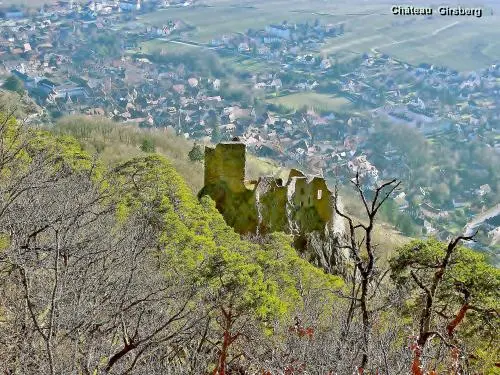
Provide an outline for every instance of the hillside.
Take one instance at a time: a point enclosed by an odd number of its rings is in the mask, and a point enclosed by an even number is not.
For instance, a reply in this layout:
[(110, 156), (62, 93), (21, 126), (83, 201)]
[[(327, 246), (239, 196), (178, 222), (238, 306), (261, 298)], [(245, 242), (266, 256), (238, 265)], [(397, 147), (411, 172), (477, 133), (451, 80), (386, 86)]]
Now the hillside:
[[(21, 128), (14, 120), (2, 116), (2, 194), (0, 222), (2, 244), (0, 276), (2, 280), (0, 312), (2, 345), (0, 360), (2, 371), (17, 367), (23, 373), (30, 373), (32, 367), (44, 373), (64, 373), (74, 364), (84, 372), (118, 373), (132, 367), (140, 373), (160, 348), (166, 355), (172, 345), (183, 335), (196, 336), (193, 327), (201, 319), (210, 327), (216, 322), (211, 319), (227, 319), (232, 329), (244, 330), (240, 321), (259, 317), (263, 322), (272, 317), (284, 319), (301, 298), (296, 289), (297, 277), (308, 283), (310, 293), (315, 287), (340, 288), (340, 278), (325, 274), (300, 258), (287, 243), (290, 239), (277, 235), (256, 243), (243, 240), (228, 227), (208, 199), (199, 201), (169, 161), (160, 155), (139, 155), (114, 164), (110, 169), (83, 150), (74, 138)], [(18, 317), (32, 318), (29, 336), (17, 337)], [(137, 328), (133, 336), (124, 336), (124, 345), (114, 339), (125, 326)], [(37, 347), (48, 343), (50, 356), (46, 359)], [(69, 340), (78, 345), (78, 353), (70, 354)], [(140, 353), (141, 358), (124, 354), (134, 349)], [(234, 316), (227, 318), (221, 311), (233, 311)], [(98, 320), (105, 330), (93, 328)], [(16, 345), (24, 346), (23, 352), (16, 352)], [(28, 304), (29, 311), (22, 311), (23, 302)], [(103, 350), (96, 356), (87, 351)], [(106, 358), (107, 349), (115, 353)], [(208, 348), (207, 359), (211, 357), (212, 349)], [(113, 320), (120, 315), (122, 324)], [(43, 333), (50, 326), (50, 336)], [(180, 364), (170, 364), (172, 369)]]
[[(144, 141), (150, 141), (154, 144), (156, 152), (168, 158), (196, 195), (203, 186), (203, 164), (191, 162), (187, 156), (193, 145), (193, 141), (177, 136), (174, 132), (155, 129), (148, 130), (116, 123), (103, 118), (80, 117), (67, 117), (57, 123), (53, 129), (55, 133), (71, 135), (82, 141), (86, 149), (91, 153), (97, 153), (101, 159), (110, 165), (134, 156), (148, 154), (140, 149)], [(250, 155), (247, 161), (247, 178), (254, 179), (261, 175), (282, 175), (287, 174), (287, 170), (280, 167), (271, 161), (254, 157)]]
[[(148, 130), (143, 130), (136, 127), (119, 124), (104, 119), (85, 117), (69, 117), (58, 122), (53, 130), (59, 134), (65, 134), (73, 136), (80, 140), (91, 154), (96, 152), (102, 160), (111, 165), (135, 156), (148, 154), (140, 149), (142, 144), (145, 140), (151, 140), (158, 153), (167, 157), (174, 167), (187, 183), (193, 193), (197, 194), (203, 186), (203, 164), (198, 162), (194, 163), (189, 160), (188, 154), (193, 146), (193, 142), (182, 137), (176, 136), (172, 131)], [(383, 244), (385, 250), (382, 258), (387, 259), (394, 249), (412, 240), (403, 235), (390, 224), (380, 221), (375, 231), (375, 242)], [(249, 154), (247, 158), (247, 179), (252, 180), (264, 175), (270, 175), (287, 178), (289, 171), (270, 160), (259, 158)], [(361, 203), (349, 186), (341, 191), (347, 211), (356, 216), (363, 212)]]
[[(371, 242), (353, 240), (351, 250), (358, 261), (352, 271), (361, 275), (344, 281), (309, 264), (290, 246), (291, 237), (280, 234), (242, 238), (227, 226), (209, 198), (198, 199), (177, 168), (187, 162), (181, 158), (171, 161), (158, 153), (139, 151), (145, 136), (159, 149), (174, 155), (190, 148), (188, 142), (157, 134), (146, 134), (100, 121), (70, 118), (71, 128), (60, 123), (51, 132), (25, 127), (9, 115), (0, 114), (0, 370), (7, 373), (44, 374), (86, 373), (121, 374), (209, 374), (253, 373), (280, 374), (298, 367), (314, 374), (329, 372), (348, 374), (355, 368), (369, 372), (400, 373), (421, 364), (444, 374), (459, 366), (481, 373), (490, 373), (495, 364), (494, 348), (498, 348), (498, 311), (500, 272), (486, 263), (484, 257), (458, 245), (460, 239), (446, 247), (436, 241), (415, 241), (396, 250), (390, 260), (391, 279)], [(453, 350), (448, 350), (429, 338), (432, 329), (439, 330), (448, 327), (440, 334), (455, 345)], [(407, 348), (408, 331), (420, 328), (417, 350)], [(433, 280), (433, 299), (421, 308), (427, 280)], [(73, 137), (63, 133), (77, 132), (88, 150), (99, 151), (93, 156)], [(458, 349), (468, 360), (456, 362)], [(113, 153), (114, 142), (126, 144)], [(422, 363), (420, 353), (424, 348), (428, 356)], [(410, 284), (408, 272), (416, 281)], [(439, 262), (438, 272), (432, 262)], [(124, 154), (135, 149), (133, 156)]]
[(20, 119), (25, 119), (30, 120), (31, 118), (38, 117), (43, 112), (41, 107), (38, 106), (29, 96), (25, 95), (22, 96), (16, 93), (11, 92), (0, 88), (0, 111), (5, 112), (9, 111), (13, 111), (13, 115)]

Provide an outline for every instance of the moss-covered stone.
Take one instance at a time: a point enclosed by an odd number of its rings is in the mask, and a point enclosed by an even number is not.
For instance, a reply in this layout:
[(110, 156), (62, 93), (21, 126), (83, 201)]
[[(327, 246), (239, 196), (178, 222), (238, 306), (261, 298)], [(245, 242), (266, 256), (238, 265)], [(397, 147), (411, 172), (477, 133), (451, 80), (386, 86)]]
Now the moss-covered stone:
[(334, 248), (339, 241), (339, 233), (333, 233), (334, 209), (334, 198), (324, 179), (320, 177), (309, 177), (296, 169), (292, 169), (286, 183), (273, 177), (261, 177), (256, 181), (245, 181), (246, 148), (243, 143), (237, 141), (221, 143), (214, 148), (205, 147), (205, 185), (198, 197), (208, 195), (215, 201), (216, 207), (223, 216), (227, 224), (240, 234), (266, 234), (276, 232), (283, 232), (295, 235), (294, 245), (298, 250), (309, 253), (308, 258), (330, 269), (331, 265), (322, 264), (335, 258), (335, 266), (340, 263), (339, 251)]

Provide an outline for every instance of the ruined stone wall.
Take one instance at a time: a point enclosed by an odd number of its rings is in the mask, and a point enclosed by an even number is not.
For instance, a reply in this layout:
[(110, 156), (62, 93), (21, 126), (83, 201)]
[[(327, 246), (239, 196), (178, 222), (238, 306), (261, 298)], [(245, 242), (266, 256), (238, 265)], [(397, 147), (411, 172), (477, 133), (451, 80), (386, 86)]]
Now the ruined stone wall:
[(244, 144), (239, 142), (226, 142), (218, 144), (215, 148), (205, 147), (205, 161), (204, 188), (200, 191), (199, 195), (209, 195), (216, 203), (216, 207), (223, 216), (227, 224), (234, 228), (238, 233), (255, 233), (257, 226), (257, 212), (254, 192), (245, 187), (246, 148)]
[(289, 184), (290, 183), (292, 178), (295, 177), (307, 177), (302, 172), (294, 168), (292, 168), (289, 173), (289, 176), (287, 184)]
[[(326, 183), (321, 183), (322, 179), (321, 178), (310, 180), (305, 177), (293, 177), (289, 179), (288, 190), (289, 219), (291, 220), (291, 226), (296, 234), (304, 235), (313, 231), (323, 231), (327, 225), (329, 225), (333, 215), (332, 207), (330, 207), (331, 197), (331, 193), (326, 186)], [(318, 194), (319, 190), (322, 193)]]
[(245, 144), (238, 142), (227, 142), (217, 145), (215, 149), (207, 147), (205, 151), (205, 186), (199, 195), (208, 195), (215, 200), (217, 209), (221, 212), (227, 224), (234, 228), (236, 232), (243, 234), (253, 233), (262, 234), (280, 231), (293, 234), (295, 247), (306, 255), (310, 261), (323, 267), (329, 272), (340, 272), (345, 265), (345, 256), (340, 249), (339, 243), (342, 233), (333, 230), (334, 224), (334, 198), (324, 179), (320, 177), (308, 178), (300, 170), (292, 169), (285, 185), (281, 180), (270, 176), (245, 184)]
[(232, 192), (242, 192), (246, 189), (244, 184), (245, 176), (246, 158), (245, 154), (246, 150), (244, 143), (234, 142), (219, 143), (215, 149), (208, 147), (205, 148), (205, 186), (219, 183), (224, 181)]
[(328, 223), (333, 220), (334, 212), (334, 203), (332, 193), (328, 188), (326, 181), (322, 178), (316, 177), (311, 181), (312, 191), (313, 197), (312, 197), (314, 206), (324, 223)]
[(282, 185), (281, 179), (276, 179), (272, 177), (261, 177), (256, 186), (255, 192), (257, 207), (259, 218), (259, 233), (262, 234), (279, 231), (288, 232), (288, 224), (286, 208), (287, 202), (287, 187)]
[[(267, 233), (275, 231), (304, 234), (311, 231), (324, 229), (332, 221), (333, 215), (332, 194), (329, 190), (324, 179), (319, 177), (308, 178), (300, 170), (292, 169), (285, 185), (279, 180), (272, 177), (262, 177), (252, 185), (253, 189), (248, 189), (245, 185), (245, 144), (238, 142), (227, 142), (218, 144), (215, 148), (205, 147), (205, 185), (207, 193), (216, 201), (219, 211), (225, 216), (227, 223), (233, 225), (235, 229), (247, 232), (253, 229), (262, 233)], [(247, 226), (245, 219), (250, 221)]]
[(221, 153), (219, 153), (214, 149), (209, 147), (205, 147), (204, 164), (204, 185), (206, 186), (216, 184), (220, 181), (221, 174), (221, 170), (222, 162), (220, 161), (220, 157)]
[(307, 181), (306, 177), (293, 177), (291, 183), (294, 183), (294, 187), (293, 202), (297, 210), (302, 209), (309, 208), (314, 206), (313, 195), (313, 190), (311, 185)]

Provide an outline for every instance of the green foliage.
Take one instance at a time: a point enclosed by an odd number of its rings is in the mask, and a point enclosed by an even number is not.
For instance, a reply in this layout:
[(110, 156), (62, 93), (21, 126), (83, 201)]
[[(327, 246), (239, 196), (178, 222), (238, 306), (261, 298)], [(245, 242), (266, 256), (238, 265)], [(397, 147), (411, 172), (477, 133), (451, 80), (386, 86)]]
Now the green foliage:
[(380, 212), (380, 216), (383, 220), (394, 224), (397, 223), (398, 216), (398, 207), (396, 203), (393, 199), (387, 199), (384, 205), (382, 205), (379, 211)]
[(343, 285), (343, 281), (340, 277), (326, 274), (323, 270), (312, 265), (304, 259), (298, 256), (296, 250), (292, 248), (291, 244), (292, 238), (284, 233), (277, 232), (269, 234), (265, 237), (260, 248), (255, 257), (257, 262), (265, 271), (271, 279), (275, 281), (283, 298), (289, 305), (290, 311), (295, 308), (304, 307), (302, 304), (302, 298), (298, 286), (301, 285), (302, 293), (311, 293), (318, 292), (317, 296), (321, 301), (323, 307), (328, 308), (329, 304), (333, 299), (333, 295), (324, 291), (332, 291), (340, 289)]
[[(500, 291), (500, 270), (488, 264), (484, 255), (464, 247), (459, 247), (452, 255), (450, 266), (443, 278), (443, 283), (447, 286), (443, 288), (443, 297), (460, 302), (463, 298), (463, 288), (467, 289), (470, 294), (471, 302), (475, 302), (488, 305), (499, 303)], [(435, 272), (437, 267), (445, 256), (446, 245), (434, 239), (424, 240), (415, 240), (397, 250), (397, 255), (390, 260), (393, 279), (400, 285), (410, 280), (410, 271), (416, 272), (424, 280), (430, 280)]]
[(51, 158), (51, 163), (56, 170), (67, 166), (76, 171), (88, 171), (93, 167), (94, 163), (89, 154), (85, 151), (77, 140), (71, 137), (65, 136), (54, 137), (51, 133), (44, 131), (37, 131), (34, 138), (30, 143), (28, 150), (30, 154), (34, 156), (43, 152), (49, 157)]
[(154, 53), (151, 57), (151, 61), (164, 64), (184, 65), (190, 72), (198, 72), (204, 76), (214, 76), (220, 78), (225, 76), (226, 72), (222, 65), (218, 56), (214, 53), (205, 50), (201, 51), (197, 50), (192, 50), (185, 52), (180, 52), (163, 55), (159, 53)]
[[(240, 312), (253, 312), (262, 317), (281, 312), (283, 309), (272, 284), (264, 276), (262, 269), (248, 260), (247, 255), (252, 252), (244, 250), (253, 245), (244, 242), (226, 226), (222, 218), (215, 209), (206, 202), (202, 205), (198, 202), (182, 179), (165, 159), (159, 156), (152, 156), (145, 158), (137, 158), (119, 166), (115, 170), (120, 188), (121, 205), (129, 206), (129, 212), (140, 211), (153, 207), (159, 215), (157, 224), (162, 234), (160, 241), (166, 253), (171, 270), (166, 272), (182, 272), (187, 280), (200, 287), (207, 286), (215, 304), (229, 305)], [(128, 211), (122, 208), (122, 212)]]
[(153, 208), (159, 229), (162, 233), (160, 241), (168, 259), (169, 268), (166, 272), (184, 273), (186, 279), (199, 287), (208, 286), (208, 293), (211, 303), (229, 308), (242, 314), (253, 313), (261, 319), (280, 316), (301, 301), (297, 287), (302, 283), (302, 288), (337, 288), (341, 283), (337, 277), (329, 276), (300, 258), (290, 244), (290, 239), (281, 235), (271, 235), (261, 246), (241, 239), (225, 222), (215, 207), (214, 202), (205, 196), (198, 202), (188, 187), (169, 162), (158, 155), (142, 158), (137, 158), (118, 166), (115, 170), (116, 181), (113, 185), (118, 187), (117, 195), (120, 199), (119, 205), (122, 215), (140, 212)]
[(102, 57), (118, 56), (121, 51), (121, 39), (118, 34), (107, 33), (106, 34), (102, 34), (92, 39), (91, 44), (98, 55)]
[(22, 95), (24, 92), (24, 86), (21, 80), (15, 76), (11, 74), (5, 81), (2, 87), (6, 89), (7, 90), (18, 93)]
[(410, 216), (406, 214), (398, 214), (397, 217), (396, 228), (400, 230), (404, 235), (412, 237), (421, 234), (419, 227), (416, 224)]
[[(400, 248), (395, 256), (390, 261), (392, 277), (396, 284), (407, 290), (409, 307), (413, 309), (418, 306), (418, 311), (423, 307), (421, 298), (424, 294), (423, 286), (431, 293), (436, 275), (442, 274), (442, 280), (435, 293), (434, 302), (434, 309), (441, 313), (433, 315), (433, 325), (437, 327), (448, 325), (466, 303), (468, 308), (465, 320), (458, 328), (456, 333), (460, 339), (468, 342), (468, 350), (473, 352), (476, 356), (483, 355), (486, 347), (498, 347), (498, 331), (500, 327), (500, 321), (498, 314), (500, 307), (500, 270), (488, 264), (484, 255), (464, 247), (457, 247), (451, 256), (447, 270), (440, 268), (446, 253), (447, 245), (433, 239), (425, 241), (416, 240)], [(483, 357), (479, 361), (487, 364), (487, 358)], [(416, 280), (420, 280), (423, 285), (418, 285)]]
[(47, 131), (41, 130), (25, 129), (12, 117), (6, 119), (0, 112), (0, 122), (5, 123), (0, 135), (2, 143), (2, 160), (0, 176), (4, 178), (4, 183), (15, 181), (21, 181), (30, 173), (41, 170), (55, 178), (59, 174), (80, 173), (89, 175), (92, 180), (103, 188), (106, 188), (105, 174), (103, 166), (86, 152), (78, 141), (72, 137), (62, 135), (57, 136)]
[(28, 95), (21, 95), (16, 92), (4, 91), (0, 90), (0, 112), (4, 111), (7, 112), (14, 110), (12, 115), (17, 118), (24, 118), (28, 115), (42, 112), (41, 109)]
[(211, 142), (215, 144), (220, 142), (221, 141), (223, 137), (221, 132), (218, 126), (214, 126), (212, 130), (211, 138)]
[[(155, 257), (155, 265), (166, 279), (174, 284), (179, 280), (192, 291), (186, 304), (202, 306), (207, 319), (210, 339), (215, 342), (229, 332), (232, 338), (245, 337), (242, 333), (250, 323), (270, 335), (272, 323), (280, 323), (289, 328), (291, 317), (311, 309), (310, 302), (314, 301), (315, 328), (332, 329), (332, 307), (337, 303), (333, 293), (344, 285), (338, 277), (326, 274), (300, 257), (291, 245), (291, 237), (281, 233), (273, 233), (263, 237), (244, 239), (228, 226), (210, 198), (203, 196), (199, 201), (179, 172), (179, 167), (159, 154), (143, 155), (138, 149), (146, 138), (153, 140), (153, 147), (161, 138), (147, 138), (135, 129), (123, 127), (103, 121), (69, 119), (65, 126), (58, 125), (53, 132), (22, 128), (13, 118), (7, 118), (0, 113), (0, 120), (4, 125), (0, 131), (1, 148), (0, 189), (7, 199), (18, 180), (22, 181), (30, 174), (42, 170), (45, 181), (35, 181), (43, 188), (62, 176), (85, 174), (105, 192), (101, 206), (119, 218), (113, 228), (118, 234), (132, 222), (146, 222), (152, 240), (146, 245)], [(436, 296), (437, 306), (444, 316), (453, 316), (465, 300), (473, 306), (456, 332), (459, 339), (467, 342), (473, 353), (484, 363), (488, 363), (488, 352), (497, 341), (498, 321), (500, 278), (499, 270), (487, 264), (484, 256), (460, 246), (454, 253)], [(405, 291), (407, 310), (399, 323), (407, 328), (413, 321), (416, 325), (415, 312), (422, 300), (421, 291), (410, 275), (411, 270), (425, 283), (430, 283), (446, 250), (446, 246), (435, 240), (413, 242), (400, 248), (390, 263), (392, 280)], [(111, 139), (118, 139), (129, 144), (141, 156), (117, 163), (107, 171), (69, 134), (75, 134), (86, 143), (94, 145), (96, 141), (103, 142), (104, 152)], [(2, 229), (0, 233), (0, 252), (10, 245), (9, 231)], [(442, 326), (446, 321), (436, 314), (433, 318), (436, 326)], [(387, 321), (401, 312), (390, 309), (387, 313)], [(178, 152), (189, 163), (186, 156), (189, 148), (185, 147)], [(224, 318), (228, 325), (221, 329)], [(224, 349), (231, 355), (230, 347)], [(391, 329), (388, 321), (385, 329)], [(283, 339), (278, 333), (275, 339)]]
[(227, 100), (241, 103), (243, 106), (248, 105), (253, 102), (253, 99), (251, 91), (240, 88), (230, 87), (221, 87), (221, 95)]
[[(83, 144), (85, 150), (91, 154), (98, 154), (100, 160), (107, 165), (114, 165), (125, 161), (142, 154), (140, 147), (145, 135), (136, 127), (114, 122), (104, 118), (84, 116), (70, 116), (62, 119), (50, 128), (51, 132), (60, 135), (68, 135), (74, 137)], [(166, 132), (148, 133), (147, 136), (154, 140), (157, 152), (166, 157), (190, 187), (193, 192), (199, 192), (203, 186), (203, 163), (192, 163), (189, 159), (188, 154), (194, 144), (183, 137), (177, 135), (172, 131)], [(273, 173), (278, 169), (275, 165), (250, 157), (247, 161), (247, 170), (251, 179), (264, 174)]]
[(444, 183), (440, 183), (434, 187), (431, 192), (431, 198), (433, 202), (444, 203), (450, 199), (450, 189), (448, 185)]
[(8, 235), (4, 233), (0, 233), (0, 252), (6, 249), (10, 244), (10, 239)]
[(141, 151), (148, 153), (153, 153), (156, 151), (156, 147), (153, 139), (146, 137), (148, 138), (144, 138), (141, 144)]
[(202, 146), (195, 143), (190, 151), (188, 155), (189, 159), (193, 162), (200, 162), (204, 160), (204, 151)]
[[(372, 158), (375, 165), (383, 169), (388, 163), (384, 156), (384, 152), (390, 150), (397, 150), (397, 154), (402, 156), (401, 167), (397, 173), (402, 174), (408, 182), (406, 191), (407, 199), (411, 200), (421, 194), (420, 187), (426, 188), (430, 191), (429, 197), (434, 204), (447, 206), (452, 198), (462, 194), (464, 190), (474, 189), (483, 184), (490, 184), (493, 191), (491, 196), (498, 196), (499, 179), (500, 173), (497, 166), (500, 162), (499, 156), (485, 142), (473, 141), (462, 144), (460, 148), (456, 146), (456, 137), (449, 134), (435, 138), (426, 139), (418, 130), (386, 123), (378, 125), (368, 141), (376, 152)], [(495, 201), (491, 201), (488, 205), (494, 205)]]

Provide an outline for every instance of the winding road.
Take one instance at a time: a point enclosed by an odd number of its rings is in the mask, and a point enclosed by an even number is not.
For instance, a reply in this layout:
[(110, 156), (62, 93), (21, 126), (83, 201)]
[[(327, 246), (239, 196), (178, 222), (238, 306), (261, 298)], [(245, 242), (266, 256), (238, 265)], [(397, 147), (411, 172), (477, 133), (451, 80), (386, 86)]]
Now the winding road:
[(476, 228), (485, 221), (489, 219), (497, 216), (500, 215), (500, 203), (495, 206), (484, 212), (475, 216), (465, 227), (464, 230), (464, 234), (465, 236), (469, 236), (473, 234)]

